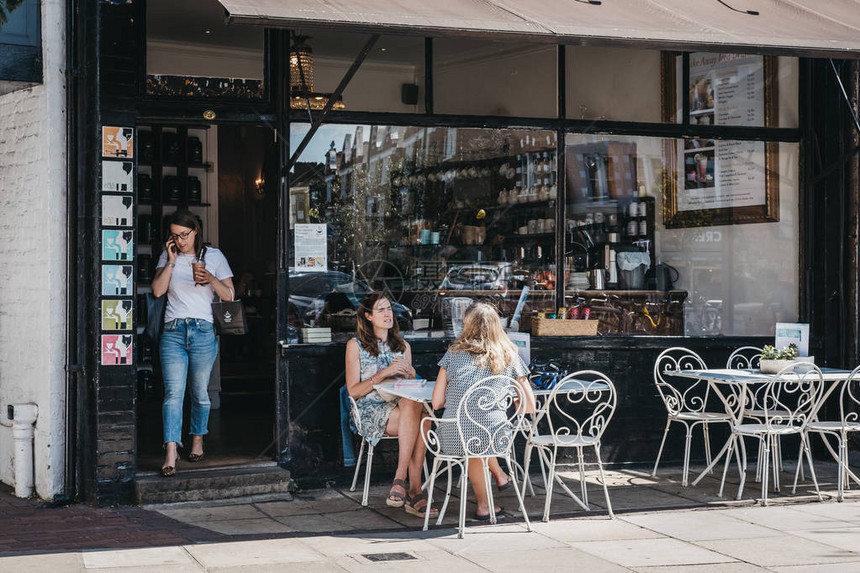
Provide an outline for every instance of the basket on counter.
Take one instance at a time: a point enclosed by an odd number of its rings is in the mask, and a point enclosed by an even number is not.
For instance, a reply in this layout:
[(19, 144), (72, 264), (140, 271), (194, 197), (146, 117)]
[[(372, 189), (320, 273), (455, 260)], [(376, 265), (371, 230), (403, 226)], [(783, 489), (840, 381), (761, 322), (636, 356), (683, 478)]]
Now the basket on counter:
[(559, 319), (531, 318), (531, 333), (535, 336), (593, 336), (597, 335), (599, 320), (581, 320)]

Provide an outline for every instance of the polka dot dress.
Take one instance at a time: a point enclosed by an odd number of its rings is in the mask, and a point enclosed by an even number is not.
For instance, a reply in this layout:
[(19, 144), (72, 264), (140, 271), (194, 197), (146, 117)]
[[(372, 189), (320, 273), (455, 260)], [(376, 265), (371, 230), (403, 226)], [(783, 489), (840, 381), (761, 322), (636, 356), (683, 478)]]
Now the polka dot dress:
[[(443, 417), (455, 417), (459, 405), (469, 388), (481, 380), (494, 374), (491, 370), (480, 366), (476, 363), (477, 356), (468, 353), (448, 351), (439, 362), (439, 366), (446, 369), (448, 382), (446, 392), (445, 411)], [(493, 448), (499, 450), (506, 450), (505, 443), (510, 441), (511, 431), (506, 412), (502, 410), (484, 410), (477, 408), (469, 408), (470, 419), (475, 421), (463, 423), (464, 438), (469, 442), (470, 438), (476, 439), (477, 448), (470, 446), (470, 450), (484, 450), (487, 435), (493, 436), (494, 441)], [(442, 454), (461, 456), (465, 454), (456, 423), (439, 423), (438, 431)], [(499, 374), (516, 378), (528, 375), (528, 368), (518, 355), (515, 360)], [(505, 383), (502, 379), (492, 382), (495, 390), (500, 390)], [(479, 425), (489, 430), (489, 432), (482, 430)]]

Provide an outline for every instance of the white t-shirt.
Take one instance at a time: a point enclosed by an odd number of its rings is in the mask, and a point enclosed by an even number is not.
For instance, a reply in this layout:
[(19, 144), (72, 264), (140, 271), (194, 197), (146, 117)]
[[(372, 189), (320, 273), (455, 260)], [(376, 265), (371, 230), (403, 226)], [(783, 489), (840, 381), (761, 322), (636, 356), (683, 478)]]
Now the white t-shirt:
[[(215, 296), (214, 288), (210, 285), (198, 285), (194, 282), (191, 264), (196, 257), (192, 254), (181, 253), (177, 256), (168, 289), (168, 296), (165, 313), (165, 323), (176, 319), (195, 318), (213, 322), (211, 304)], [(219, 280), (232, 277), (233, 274), (226, 259), (221, 251), (212, 247), (208, 247), (204, 256), (207, 270)], [(163, 251), (155, 268), (161, 268), (167, 266), (167, 253)]]

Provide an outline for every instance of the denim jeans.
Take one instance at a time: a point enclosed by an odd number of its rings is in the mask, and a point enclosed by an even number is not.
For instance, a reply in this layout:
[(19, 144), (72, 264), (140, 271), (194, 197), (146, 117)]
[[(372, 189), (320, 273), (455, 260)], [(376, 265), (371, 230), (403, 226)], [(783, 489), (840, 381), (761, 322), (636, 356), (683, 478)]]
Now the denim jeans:
[(211, 370), (217, 355), (218, 345), (212, 323), (203, 319), (188, 319), (176, 319), (165, 323), (159, 344), (160, 357), (164, 382), (164, 400), (162, 408), (164, 439), (164, 443), (173, 442), (182, 445), (183, 404), (187, 379), (189, 381), (191, 394), (190, 435), (205, 435), (208, 431), (207, 427), (210, 410), (208, 387)]

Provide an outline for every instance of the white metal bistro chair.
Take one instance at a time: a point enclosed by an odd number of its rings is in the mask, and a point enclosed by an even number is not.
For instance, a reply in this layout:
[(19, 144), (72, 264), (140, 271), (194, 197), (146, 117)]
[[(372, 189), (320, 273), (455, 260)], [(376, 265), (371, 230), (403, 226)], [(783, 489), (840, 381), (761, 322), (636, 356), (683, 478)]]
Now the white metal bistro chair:
[[(360, 450), (357, 458), (355, 471), (350, 491), (355, 491), (365, 449), (367, 447), (366, 465), (361, 506), (368, 506), (370, 479), (372, 464), (374, 453), (374, 446), (364, 438), (359, 417), (355, 399), (350, 395), (350, 415), (357, 432), (361, 440)], [(381, 439), (397, 439), (397, 437), (384, 434)]]
[[(763, 349), (753, 346), (744, 346), (736, 349), (728, 358), (726, 367), (730, 369), (759, 369)], [(747, 391), (744, 396), (745, 404), (742, 417), (761, 421), (764, 415), (764, 411), (760, 392), (762, 385), (754, 388), (746, 386)], [(781, 452), (781, 440), (777, 437), (772, 454), (773, 472), (783, 471), (783, 462)], [(761, 461), (763, 453), (763, 445), (760, 441), (757, 458), (759, 462), (756, 467), (756, 483), (761, 480)]]
[(708, 466), (711, 462), (711, 453), (708, 426), (714, 423), (731, 423), (731, 416), (725, 411), (708, 410), (710, 399), (710, 384), (705, 380), (673, 376), (670, 371), (679, 370), (703, 370), (707, 368), (701, 357), (691, 350), (681, 347), (672, 347), (661, 352), (654, 364), (654, 381), (668, 414), (667, 422), (652, 474), (656, 476), (659, 463), (670, 427), (673, 422), (681, 423), (686, 430), (682, 477), (682, 485), (687, 487), (689, 470), (692, 433), (696, 426), (701, 425), (703, 430), (706, 459)]
[[(493, 375), (478, 381), (468, 389), (452, 415), (450, 404), (443, 418), (429, 417), (422, 419), (421, 435), (434, 458), (428, 486), (428, 509), (432, 503), (436, 476), (447, 471), (448, 477), (445, 499), (438, 515), (437, 526), (442, 523), (451, 496), (453, 467), (460, 467), (460, 507), (458, 537), (463, 538), (465, 527), (466, 501), (468, 493), (468, 461), (474, 458), (482, 460), (484, 477), (487, 487), (490, 510), (489, 517), (490, 523), (496, 524), (495, 506), (488, 463), (490, 458), (498, 457), (507, 462), (508, 467), (512, 467), (511, 452), (514, 438), (518, 428), (522, 425), (526, 402), (524, 390), (516, 379), (502, 375)], [(529, 532), (531, 527), (517, 480), (512, 478), (512, 484)], [(455, 442), (463, 453), (452, 453), (442, 450), (443, 440), (450, 449)], [(430, 511), (425, 514), (424, 530), (428, 530)], [(492, 427), (488, 418), (493, 418)]]
[[(838, 489), (837, 500), (841, 502), (844, 498), (844, 491), (849, 474), (856, 482), (858, 478), (848, 469), (848, 434), (855, 432), (860, 432), (860, 381), (860, 365), (851, 372), (847, 379), (840, 384), (839, 393), (839, 420), (827, 421), (820, 421), (814, 419), (806, 424), (806, 433), (818, 433), (831, 453), (837, 460), (839, 465), (837, 485)], [(826, 436), (835, 436), (838, 441), (838, 455), (833, 451)]]
[[(549, 469), (549, 475), (545, 480), (546, 494), (543, 521), (549, 521), (553, 488), (555, 481), (576, 502), (586, 510), (590, 509), (588, 505), (587, 482), (585, 476), (584, 448), (593, 448), (610, 518), (614, 517), (600, 455), (600, 440), (615, 411), (617, 400), (616, 390), (611, 380), (602, 373), (590, 370), (584, 370), (570, 374), (557, 383), (536, 416), (526, 443), (524, 472), (527, 477), (532, 450), (537, 449), (541, 460)], [(574, 466), (579, 468), (581, 499), (568, 488), (557, 471), (557, 467)], [(576, 461), (564, 462), (558, 458), (559, 451), (568, 448), (576, 449)], [(542, 432), (541, 428), (547, 428), (548, 432)]]
[[(798, 456), (798, 466), (804, 454), (810, 467), (810, 473), (820, 501), (821, 497), (805, 433), (806, 425), (812, 418), (818, 405), (823, 387), (821, 371), (813, 365), (806, 363), (796, 363), (788, 366), (775, 375), (759, 389), (763, 415), (761, 420), (746, 420), (739, 414), (732, 426), (732, 431), (720, 489), (722, 495), (726, 474), (734, 447), (739, 448), (741, 453), (741, 478), (736, 499), (741, 499), (745, 480), (747, 461), (743, 437), (755, 437), (763, 444), (762, 467), (762, 505), (768, 505), (768, 473), (771, 453), (778, 438), (782, 436), (797, 435), (801, 438)], [(779, 474), (775, 472), (774, 489), (779, 492)], [(728, 410), (734, 405), (724, 398)], [(737, 406), (743, 407), (742, 403), (731, 400)], [(796, 491), (797, 475), (792, 493)]]

